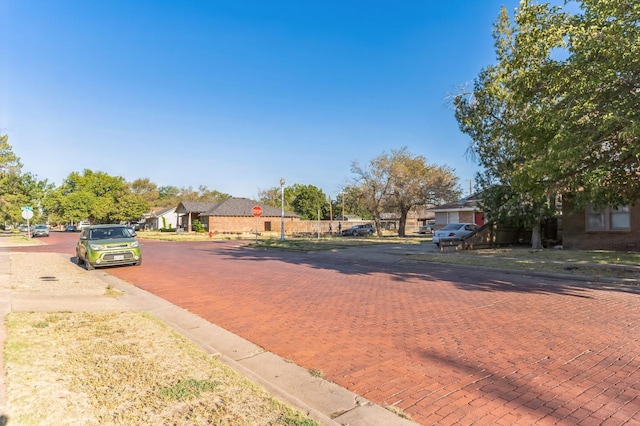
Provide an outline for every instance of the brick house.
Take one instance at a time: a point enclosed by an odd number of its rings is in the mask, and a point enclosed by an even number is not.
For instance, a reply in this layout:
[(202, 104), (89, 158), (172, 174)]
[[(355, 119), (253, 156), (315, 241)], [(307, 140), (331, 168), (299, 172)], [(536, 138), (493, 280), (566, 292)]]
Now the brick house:
[(192, 230), (193, 224), (196, 220), (199, 220), (200, 214), (212, 208), (219, 203), (213, 202), (194, 202), (187, 201), (183, 202), (180, 202), (176, 208), (177, 220), (176, 227), (189, 233)]
[(430, 210), (435, 214), (435, 230), (439, 229), (450, 223), (474, 223), (479, 226), (484, 225), (485, 222), (484, 213), (480, 206), (481, 199), (480, 194), (472, 194), (453, 203), (450, 203), (436, 207)]
[(565, 249), (583, 249), (629, 251), (640, 251), (640, 203), (634, 206), (623, 206), (616, 208), (597, 208), (591, 205), (579, 209), (574, 207), (570, 197), (564, 197), (562, 207), (562, 244)]
[[(281, 209), (261, 204), (253, 200), (245, 198), (230, 197), (222, 201), (213, 203), (197, 202), (181, 202), (176, 209), (180, 228), (191, 231), (194, 220), (199, 220), (207, 231), (218, 233), (249, 233), (258, 232), (275, 232), (280, 233), (282, 217)], [(291, 230), (297, 228), (300, 219), (298, 215), (285, 211), (284, 214), (285, 230)], [(253, 206), (261, 206), (263, 215), (257, 218), (252, 215)]]

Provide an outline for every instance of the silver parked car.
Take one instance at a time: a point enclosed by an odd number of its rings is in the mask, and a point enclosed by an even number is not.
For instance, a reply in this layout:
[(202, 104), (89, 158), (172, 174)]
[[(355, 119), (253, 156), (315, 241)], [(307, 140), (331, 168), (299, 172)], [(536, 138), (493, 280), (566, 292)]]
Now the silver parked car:
[(32, 237), (38, 237), (40, 236), (45, 237), (49, 237), (50, 235), (50, 231), (48, 226), (46, 225), (39, 224), (34, 227), (32, 231)]
[(440, 244), (441, 239), (457, 239), (462, 238), (473, 233), (478, 227), (478, 226), (472, 223), (450, 223), (443, 228), (436, 230), (433, 237), (432, 242), (438, 245)]

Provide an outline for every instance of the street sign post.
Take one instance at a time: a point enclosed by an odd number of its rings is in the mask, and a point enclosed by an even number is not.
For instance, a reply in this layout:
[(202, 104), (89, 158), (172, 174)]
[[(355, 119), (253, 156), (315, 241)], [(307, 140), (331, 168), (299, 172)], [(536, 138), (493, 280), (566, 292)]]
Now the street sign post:
[(252, 214), (256, 219), (255, 238), (257, 243), (258, 237), (258, 218), (262, 216), (263, 211), (261, 206), (256, 206), (252, 207)]
[(30, 221), (34, 214), (31, 206), (23, 206), (25, 207), (21, 207), (22, 212), (21, 215), (26, 221), (27, 219), (27, 236), (31, 238), (31, 229), (29, 221)]

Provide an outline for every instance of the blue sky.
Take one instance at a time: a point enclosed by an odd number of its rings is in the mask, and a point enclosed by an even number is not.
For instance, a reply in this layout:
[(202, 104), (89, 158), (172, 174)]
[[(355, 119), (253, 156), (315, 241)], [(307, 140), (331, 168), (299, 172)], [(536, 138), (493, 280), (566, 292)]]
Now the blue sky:
[(406, 146), (411, 153), (422, 155), (431, 163), (454, 168), (465, 194), (478, 168), (466, 153), (470, 139), (459, 131), (448, 96), (471, 84), (481, 69), (495, 61), (491, 29), (502, 4), (512, 13), (518, 0), (384, 1), (183, 1), (1, 0), (0, 5), (0, 133), (9, 134), (9, 142), (24, 164), (23, 170), (58, 185), (71, 173), (89, 169), (123, 177), (128, 181), (146, 177), (160, 186), (194, 187), (204, 186), (240, 197), (256, 198), (260, 190), (278, 186), (282, 176), (288, 184), (315, 185), (334, 198), (352, 177), (350, 166), (355, 159), (364, 165), (379, 154)]

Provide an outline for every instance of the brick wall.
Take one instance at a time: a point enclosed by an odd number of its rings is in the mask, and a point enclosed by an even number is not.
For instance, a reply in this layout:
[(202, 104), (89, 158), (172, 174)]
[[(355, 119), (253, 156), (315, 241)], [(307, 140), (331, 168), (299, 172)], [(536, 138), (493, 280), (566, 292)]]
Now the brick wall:
[[(216, 216), (208, 216), (208, 220), (205, 224), (206, 230), (221, 233), (252, 233), (256, 232), (256, 226), (259, 233), (268, 232), (273, 232), (280, 233), (281, 221), (281, 217), (261, 217), (257, 218), (253, 217)], [(300, 218), (290, 218), (284, 217), (285, 230), (288, 234), (291, 229), (296, 228), (300, 222)]]
[[(280, 236), (281, 217), (259, 217), (257, 220), (253, 217), (227, 217), (209, 216), (208, 221), (203, 223), (207, 232), (212, 231), (215, 233), (239, 233), (244, 234), (256, 232), (256, 224), (258, 232), (262, 234), (272, 232)], [(298, 218), (285, 218), (285, 235), (308, 234), (312, 234), (317, 233), (319, 227), (322, 234), (330, 233), (338, 234), (339, 226), (340, 222), (335, 220), (331, 222), (327, 220), (320, 221), (314, 220), (301, 220)], [(370, 223), (372, 221), (343, 221), (341, 224), (343, 229), (359, 224)]]
[(626, 251), (640, 251), (640, 204), (630, 208), (630, 231), (586, 231), (586, 214), (584, 209), (575, 209), (570, 200), (564, 199), (563, 203), (562, 234), (562, 244), (564, 248), (571, 249), (607, 250)]

